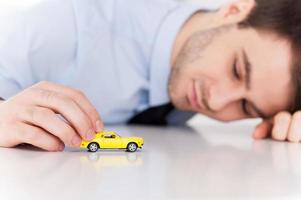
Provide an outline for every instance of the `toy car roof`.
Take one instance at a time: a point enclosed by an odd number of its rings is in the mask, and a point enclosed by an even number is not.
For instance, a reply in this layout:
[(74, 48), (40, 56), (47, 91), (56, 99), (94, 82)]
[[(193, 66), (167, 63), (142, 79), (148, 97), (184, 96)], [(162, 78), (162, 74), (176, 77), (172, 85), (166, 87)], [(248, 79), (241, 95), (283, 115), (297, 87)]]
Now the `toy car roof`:
[(96, 133), (100, 135), (109, 134), (113, 134), (118, 135), (113, 131), (101, 131), (99, 132)]

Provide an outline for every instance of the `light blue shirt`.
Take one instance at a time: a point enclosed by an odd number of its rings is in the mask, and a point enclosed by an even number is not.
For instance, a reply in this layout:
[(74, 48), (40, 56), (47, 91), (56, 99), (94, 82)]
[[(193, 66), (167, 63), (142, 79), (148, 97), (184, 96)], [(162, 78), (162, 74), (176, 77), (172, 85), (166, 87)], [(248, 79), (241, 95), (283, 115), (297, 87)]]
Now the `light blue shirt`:
[[(42, 80), (63, 84), (83, 91), (97, 109), (105, 123), (121, 123), (125, 122), (138, 112), (149, 107), (166, 103), (170, 101), (167, 90), (167, 86), (170, 69), (170, 58), (172, 49), (176, 36), (184, 22), (194, 13), (200, 9), (200, 5), (179, 3), (171, 0), (44, 0), (25, 6), (12, 6), (11, 10), (3, 6), (0, 10), (0, 96), (6, 99), (16, 94), (22, 90)], [(186, 120), (183, 114), (182, 121)]]

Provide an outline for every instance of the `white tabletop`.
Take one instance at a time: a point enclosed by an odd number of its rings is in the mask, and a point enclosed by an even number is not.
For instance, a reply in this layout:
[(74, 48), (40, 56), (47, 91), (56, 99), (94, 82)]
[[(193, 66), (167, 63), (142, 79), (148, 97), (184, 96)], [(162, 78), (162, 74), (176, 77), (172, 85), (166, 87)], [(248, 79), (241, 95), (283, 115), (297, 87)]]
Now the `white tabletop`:
[(14, 149), (0, 148), (0, 200), (20, 199), (25, 200), (29, 199), (34, 200), (87, 199), (91, 200), (110, 199), (148, 199), (152, 200), (173, 199), (301, 199), (301, 144), (293, 144), (271, 141), (272, 140), (255, 141), (250, 137), (254, 126), (249, 124), (220, 125), (206, 124), (189, 128), (173, 127), (168, 128), (144, 127), (107, 127), (111, 130), (116, 131), (123, 136), (129, 136), (134, 135), (143, 137), (145, 141), (144, 148), (135, 153), (113, 150), (102, 150), (96, 153), (90, 153), (85, 150), (73, 149), (68, 149), (60, 153), (50, 153), (26, 147)]

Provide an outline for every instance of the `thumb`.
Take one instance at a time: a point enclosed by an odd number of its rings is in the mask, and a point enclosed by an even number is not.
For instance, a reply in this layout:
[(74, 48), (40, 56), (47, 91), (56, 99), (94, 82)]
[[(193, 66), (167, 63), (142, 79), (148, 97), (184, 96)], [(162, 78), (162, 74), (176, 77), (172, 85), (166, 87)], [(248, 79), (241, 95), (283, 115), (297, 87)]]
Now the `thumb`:
[(262, 139), (268, 137), (271, 132), (272, 128), (273, 125), (272, 120), (268, 119), (270, 120), (263, 120), (260, 124), (259, 123), (256, 127), (253, 133), (253, 138), (256, 139)]

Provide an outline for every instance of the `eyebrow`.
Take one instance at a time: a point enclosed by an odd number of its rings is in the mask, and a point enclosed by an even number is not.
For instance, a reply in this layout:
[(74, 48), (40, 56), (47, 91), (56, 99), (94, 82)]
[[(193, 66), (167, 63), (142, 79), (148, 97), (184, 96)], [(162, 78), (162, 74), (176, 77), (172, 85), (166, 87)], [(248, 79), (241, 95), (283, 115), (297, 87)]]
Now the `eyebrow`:
[[(247, 90), (251, 90), (251, 78), (253, 66), (248, 57), (244, 49), (242, 49), (243, 61), (246, 75), (245, 76), (245, 83)], [(266, 119), (267, 117), (268, 116), (255, 105), (254, 104), (249, 102), (249, 103), (255, 111), (257, 115), (261, 118)]]

